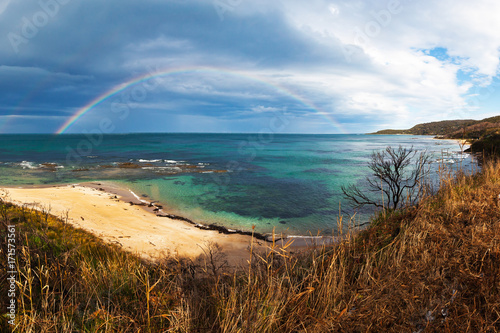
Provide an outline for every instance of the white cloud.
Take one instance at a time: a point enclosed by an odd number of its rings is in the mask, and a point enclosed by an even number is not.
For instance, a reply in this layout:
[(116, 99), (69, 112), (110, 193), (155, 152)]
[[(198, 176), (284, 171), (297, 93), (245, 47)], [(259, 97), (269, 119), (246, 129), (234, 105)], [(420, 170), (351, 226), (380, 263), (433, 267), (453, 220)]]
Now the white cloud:
[(328, 6), (328, 9), (330, 12), (334, 17), (338, 16), (339, 12), (339, 9), (334, 5), (332, 4)]
[[(124, 2), (117, 6), (104, 6), (98, 1), (89, 1), (76, 7), (68, 7), (35, 38), (30, 39), (25, 51), (18, 56), (7, 58), (12, 52), (6, 38), (0, 48), (3, 63), (11, 66), (0, 66), (4, 89), (17, 89), (14, 94), (4, 93), (4, 104), (18, 105), (17, 92), (35, 89), (39, 82), (54, 82), (43, 92), (59, 93), (73, 105), (92, 98), (97, 90), (104, 91), (117, 84), (145, 74), (151, 70), (186, 69), (187, 71), (162, 77), (163, 84), (152, 92), (144, 109), (175, 109), (173, 102), (189, 100), (198, 105), (219, 103), (225, 113), (245, 116), (265, 117), (274, 111), (288, 107), (287, 112), (301, 117), (302, 128), (323, 128), (323, 123), (314, 116), (317, 112), (355, 124), (380, 120), (381, 124), (397, 124), (402, 127), (425, 121), (455, 118), (479, 118), (493, 111), (493, 102), (499, 91), (488, 92), (499, 72), (500, 28), (500, 2), (496, 0), (419, 0), (354, 0), (350, 1), (326, 0), (230, 1), (231, 5), (221, 21), (212, 5), (199, 0), (184, 6), (182, 1), (176, 2), (174, 11), (171, 2), (148, 2), (140, 5)], [(2, 16), (2, 26), (6, 32), (22, 24), (21, 17), (33, 14), (33, 10), (17, 0), (7, 10), (17, 11), (16, 15)], [(200, 107), (200, 113), (211, 113), (217, 107)], [(11, 2), (0, 0), (0, 15)], [(446, 51), (439, 57), (431, 56), (436, 49)], [(102, 13), (94, 16), (93, 8), (102, 8)], [(54, 95), (55, 105), (64, 99)], [(77, 26), (80, 21), (91, 22), (86, 26)]]
[(272, 107), (268, 107), (260, 105), (259, 106), (253, 107), (250, 109), (255, 113), (275, 113), (279, 111), (283, 110), (283, 108)]
[[(464, 107), (473, 84), (488, 85), (499, 72), (500, 24), (498, 17), (500, 2), (489, 0), (471, 2), (466, 0), (428, 1), (411, 2), (395, 0), (381, 3), (371, 1), (337, 2), (316, 0), (312, 4), (295, 1), (284, 4), (290, 23), (304, 33), (322, 37), (325, 41), (340, 40), (344, 45), (344, 51), (355, 52), (368, 56), (371, 64), (358, 63), (355, 55), (345, 63), (340, 63), (306, 75), (292, 70), (292, 80), (298, 86), (316, 86), (316, 95), (331, 96), (336, 99), (331, 111), (341, 114), (361, 114), (380, 113), (407, 120), (408, 125), (412, 125), (416, 118), (438, 120), (447, 118), (476, 117), (477, 107)], [(422, 50), (443, 47), (451, 58), (439, 60), (426, 54)], [(475, 80), (462, 82), (457, 77), (459, 70), (468, 71)]]

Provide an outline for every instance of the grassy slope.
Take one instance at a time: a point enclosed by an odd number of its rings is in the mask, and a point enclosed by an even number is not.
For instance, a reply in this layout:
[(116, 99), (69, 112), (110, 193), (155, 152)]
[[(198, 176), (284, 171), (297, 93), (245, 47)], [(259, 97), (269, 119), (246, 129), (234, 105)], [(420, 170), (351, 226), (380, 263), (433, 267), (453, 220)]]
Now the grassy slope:
[(372, 134), (401, 134), (424, 135), (445, 135), (454, 132), (463, 128), (477, 123), (479, 121), (471, 120), (448, 120), (444, 121), (425, 123), (416, 125), (410, 129), (402, 130), (382, 130)]
[[(446, 180), (438, 195), (422, 200), (418, 206), (377, 218), (368, 229), (360, 233), (347, 235), (344, 241), (331, 248), (318, 249), (301, 254), (275, 248), (265, 255), (253, 254), (248, 267), (231, 274), (222, 268), (223, 257), (215, 246), (207, 246), (207, 257), (198, 261), (170, 258), (158, 263), (148, 263), (113, 246), (106, 245), (88, 233), (75, 229), (48, 215), (9, 205), (0, 205), (0, 219), (17, 225), (17, 257), (20, 280), (18, 286), (18, 330), (35, 332), (108, 331), (130, 331), (229, 332), (326, 332), (386, 332), (429, 332), (500, 331), (500, 212), (498, 198), (500, 191), (500, 163), (485, 166), (480, 174)], [(0, 294), (6, 295), (6, 284), (0, 284)], [(1, 308), (5, 309), (6, 297), (1, 297)], [(5, 239), (6, 227), (1, 228), (1, 238)], [(6, 248), (2, 244), (2, 258)]]
[(445, 138), (462, 139), (478, 139), (488, 132), (500, 129), (500, 116), (492, 117), (481, 120), (449, 120), (419, 124), (409, 129), (403, 130), (382, 130), (372, 134), (403, 134), (444, 136)]

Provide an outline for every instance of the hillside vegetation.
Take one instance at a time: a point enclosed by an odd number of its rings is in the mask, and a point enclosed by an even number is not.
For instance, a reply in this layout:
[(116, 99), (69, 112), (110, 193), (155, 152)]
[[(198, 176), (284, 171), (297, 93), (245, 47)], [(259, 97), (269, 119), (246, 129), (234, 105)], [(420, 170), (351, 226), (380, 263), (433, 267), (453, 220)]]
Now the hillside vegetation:
[(466, 152), (490, 154), (499, 154), (497, 147), (500, 147), (500, 116), (496, 116), (480, 120), (454, 120), (434, 122), (419, 124), (407, 130), (382, 130), (371, 134), (382, 134), (391, 135), (399, 134), (422, 135), (433, 135), (437, 138), (446, 139), (460, 139), (467, 140), (472, 146)]
[(432, 135), (444, 138), (465, 139), (479, 139), (482, 135), (500, 130), (500, 116), (488, 118), (481, 120), (449, 120), (419, 124), (409, 129), (403, 130), (396, 130), (392, 129), (382, 130), (371, 134), (399, 134), (422, 135)]
[(422, 135), (446, 135), (461, 130), (465, 127), (476, 124), (478, 122), (474, 120), (448, 120), (444, 121), (425, 123), (416, 125), (410, 129), (402, 130), (395, 130), (393, 129), (383, 130), (370, 134), (399, 134)]
[[(323, 247), (295, 253), (290, 248), (270, 245), (269, 252), (258, 254), (249, 249), (247, 266), (235, 270), (224, 267), (224, 256), (215, 244), (206, 244), (206, 255), (195, 260), (171, 257), (157, 262), (147, 262), (113, 245), (106, 244), (89, 233), (74, 228), (49, 214), (0, 202), (1, 238), (7, 238), (7, 225), (16, 225), (17, 304), (16, 332), (339, 332), (495, 332), (500, 330), (500, 163), (488, 162), (475, 176), (460, 172), (457, 177), (443, 176), (441, 189), (434, 196), (423, 198), (418, 205), (378, 215), (366, 230), (345, 232), (341, 241), (330, 247)], [(10, 329), (7, 316), (1, 316), (0, 322), (5, 332)], [(2, 278), (5, 282), (6, 260), (0, 260)], [(5, 312), (7, 297), (0, 297), (0, 306)], [(0, 294), (7, 295), (7, 284), (1, 283)], [(6, 257), (6, 244), (2, 241), (2, 257)], [(339, 217), (339, 231), (343, 222)]]

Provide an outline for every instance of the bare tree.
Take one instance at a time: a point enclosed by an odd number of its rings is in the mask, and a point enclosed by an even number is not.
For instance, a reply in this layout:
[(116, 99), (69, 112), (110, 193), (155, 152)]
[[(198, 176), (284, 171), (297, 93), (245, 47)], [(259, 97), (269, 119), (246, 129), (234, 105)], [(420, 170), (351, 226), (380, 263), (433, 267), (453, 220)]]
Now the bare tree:
[(414, 204), (422, 195), (425, 188), (424, 180), (430, 171), (430, 156), (425, 152), (418, 154), (414, 148), (403, 148), (401, 145), (397, 150), (389, 146), (385, 150), (378, 152), (373, 152), (369, 164), (369, 168), (373, 171), (372, 175), (366, 178), (367, 184), (366, 189), (353, 185), (346, 187), (342, 186), (342, 190), (345, 196), (354, 203), (356, 207), (371, 205), (382, 208), (395, 209), (399, 208), (407, 204)]

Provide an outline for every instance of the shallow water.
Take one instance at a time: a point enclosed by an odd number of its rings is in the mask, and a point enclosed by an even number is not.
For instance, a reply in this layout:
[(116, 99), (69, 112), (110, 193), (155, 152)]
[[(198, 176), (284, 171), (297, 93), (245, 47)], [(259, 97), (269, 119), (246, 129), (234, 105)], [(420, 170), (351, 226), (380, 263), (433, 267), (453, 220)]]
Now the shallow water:
[[(257, 232), (265, 233), (273, 231), (291, 234), (328, 234), (336, 228), (340, 207), (343, 213), (353, 214), (341, 194), (341, 185), (360, 184), (369, 173), (367, 165), (372, 151), (401, 145), (432, 153), (435, 161), (453, 167), (460, 165), (467, 169), (470, 159), (459, 154), (459, 145), (455, 141), (434, 140), (429, 137), (402, 135), (395, 136), (353, 135), (288, 135), (226, 134), (154, 134), (148, 133), (95, 136), (75, 135), (0, 135), (0, 185), (33, 185), (104, 180), (112, 181), (131, 189), (141, 197), (161, 202), (169, 212), (205, 223), (216, 223), (232, 228), (248, 230), (255, 224)], [(356, 223), (362, 223), (369, 219), (370, 210), (366, 209), (357, 213)]]

